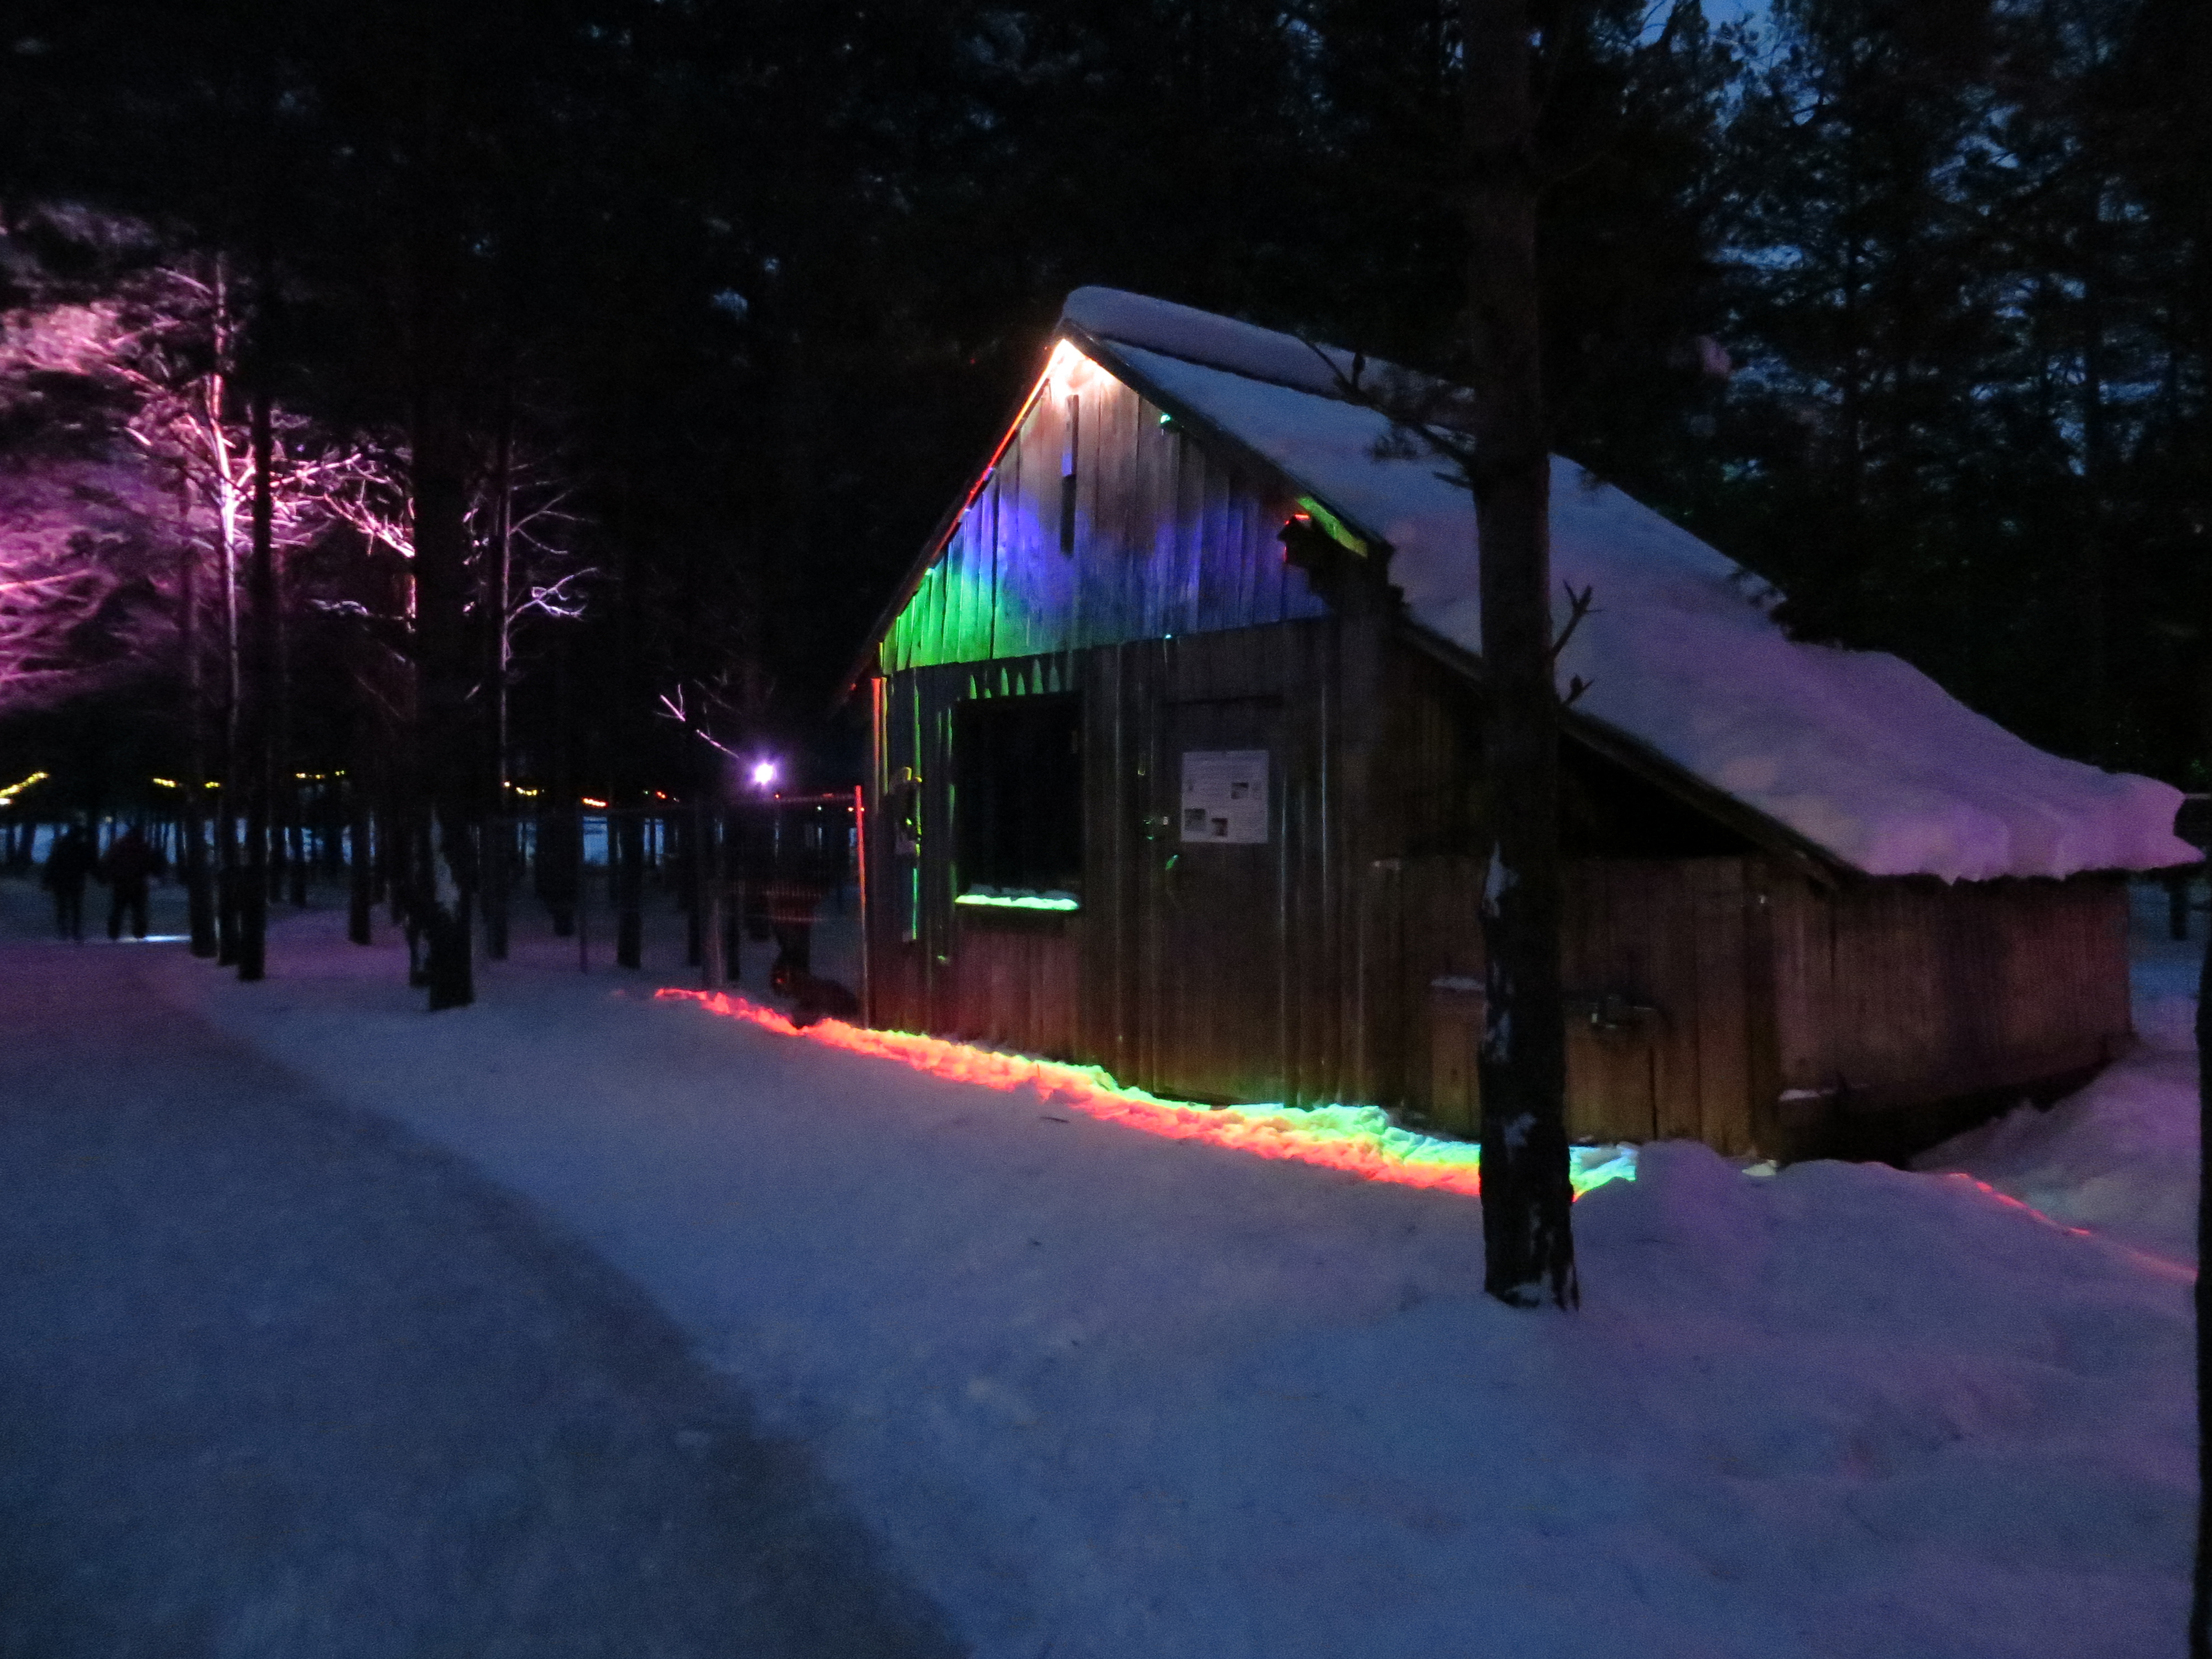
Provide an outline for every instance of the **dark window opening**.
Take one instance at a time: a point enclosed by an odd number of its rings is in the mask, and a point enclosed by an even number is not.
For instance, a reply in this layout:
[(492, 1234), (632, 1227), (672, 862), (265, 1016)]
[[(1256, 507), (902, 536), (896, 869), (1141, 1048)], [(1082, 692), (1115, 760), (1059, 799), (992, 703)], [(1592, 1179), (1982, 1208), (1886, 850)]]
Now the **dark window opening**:
[(960, 896), (1074, 899), (1079, 896), (1083, 862), (1083, 787), (1079, 701), (1074, 695), (1055, 694), (967, 701), (955, 710), (954, 770), (957, 877)]

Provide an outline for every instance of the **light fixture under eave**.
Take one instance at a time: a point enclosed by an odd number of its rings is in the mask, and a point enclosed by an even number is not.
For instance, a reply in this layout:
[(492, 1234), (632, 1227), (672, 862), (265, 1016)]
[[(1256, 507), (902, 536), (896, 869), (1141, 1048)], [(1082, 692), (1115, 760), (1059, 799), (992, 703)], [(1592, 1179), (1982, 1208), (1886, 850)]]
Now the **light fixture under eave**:
[(774, 759), (763, 759), (755, 763), (749, 770), (749, 779), (753, 787), (764, 790), (771, 787), (778, 780), (780, 774), (778, 763)]

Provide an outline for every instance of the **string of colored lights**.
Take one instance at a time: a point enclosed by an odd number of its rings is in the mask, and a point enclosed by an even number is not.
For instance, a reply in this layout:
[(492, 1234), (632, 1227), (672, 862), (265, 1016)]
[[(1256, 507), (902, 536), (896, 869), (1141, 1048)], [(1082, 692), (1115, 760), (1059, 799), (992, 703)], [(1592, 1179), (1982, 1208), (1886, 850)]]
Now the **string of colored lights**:
[[(1039, 1097), (1096, 1118), (1170, 1139), (1200, 1140), (1266, 1158), (1317, 1164), (1377, 1181), (1480, 1196), (1479, 1147), (1471, 1143), (1422, 1135), (1394, 1124), (1378, 1107), (1337, 1105), (1299, 1109), (1266, 1103), (1216, 1109), (1161, 1097), (1119, 1083), (1103, 1069), (1026, 1057), (912, 1033), (867, 1030), (827, 1019), (801, 1028), (772, 1008), (728, 994), (671, 988), (655, 993), (661, 999), (691, 1001), (715, 1015), (740, 1019), (780, 1035), (805, 1036), (856, 1054), (893, 1060), (933, 1075), (1006, 1091), (1030, 1089)], [(1571, 1176), (1577, 1194), (1616, 1179), (1633, 1179), (1636, 1153), (1631, 1146), (1573, 1147)]]

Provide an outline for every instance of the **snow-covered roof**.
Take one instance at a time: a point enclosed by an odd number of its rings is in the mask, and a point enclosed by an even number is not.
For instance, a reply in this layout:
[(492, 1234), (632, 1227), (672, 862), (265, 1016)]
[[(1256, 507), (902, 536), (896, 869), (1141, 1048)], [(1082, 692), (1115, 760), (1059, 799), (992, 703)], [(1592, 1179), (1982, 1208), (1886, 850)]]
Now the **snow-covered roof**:
[[(1693, 536), (1564, 459), (1554, 458), (1552, 493), (1553, 573), (1562, 584), (1594, 589), (1595, 605), (1561, 655), (1559, 672), (1589, 683), (1575, 708), (1865, 873), (1965, 880), (2164, 867), (2200, 856), (2172, 832), (2180, 792), (2153, 779), (2106, 771), (2044, 752), (1967, 708), (1899, 657), (1794, 641), (1774, 619), (1775, 590)], [(1471, 499), (1429, 458), (1377, 458), (1389, 421), (1336, 395), (1336, 377), (1311, 347), (1293, 337), (1116, 290), (1085, 287), (1069, 296), (1063, 315), (1161, 394), (1247, 445), (1334, 510), (1393, 546), (1389, 573), (1415, 623), (1469, 652), (1480, 648), (1476, 535)], [(1565, 592), (1555, 595), (1558, 623), (1565, 622)]]

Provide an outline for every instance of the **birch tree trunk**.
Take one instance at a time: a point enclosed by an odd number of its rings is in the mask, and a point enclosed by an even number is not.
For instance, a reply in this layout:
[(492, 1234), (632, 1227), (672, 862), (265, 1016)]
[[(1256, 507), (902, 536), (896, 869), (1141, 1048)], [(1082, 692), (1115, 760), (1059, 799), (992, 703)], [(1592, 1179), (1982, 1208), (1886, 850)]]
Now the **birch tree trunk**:
[(218, 256), (214, 275), (215, 309), (214, 368), (206, 378), (207, 416), (221, 550), (224, 639), (223, 775), (218, 795), (217, 836), (217, 965), (237, 966), (241, 954), (239, 815), (246, 786), (242, 725), (244, 704), (238, 562), (239, 489), (226, 426), (228, 374), (234, 338), (226, 270)]
[(482, 602), (484, 626), (488, 801), (484, 875), (486, 951), (490, 960), (503, 961), (508, 957), (513, 855), (516, 832), (506, 773), (509, 748), (507, 687), (511, 655), (509, 612), (511, 603), (513, 532), (513, 393), (511, 378), (503, 388), (495, 459), (493, 543), (487, 559)]
[(1486, 1292), (1512, 1305), (1577, 1304), (1565, 1117), (1565, 1030), (1559, 959), (1561, 899), (1558, 813), (1558, 702), (1553, 678), (1548, 531), (1549, 455), (1540, 380), (1531, 19), (1527, 0), (1462, 0), (1467, 63), (1471, 345), (1477, 410), (1473, 483), (1480, 548), (1481, 652), (1486, 672), (1485, 765), (1493, 843), (1482, 907), (1488, 1012), (1479, 1060), (1482, 1101), (1480, 1144)]
[(187, 896), (191, 954), (200, 958), (214, 957), (217, 950), (205, 835), (206, 780), (205, 726), (200, 640), (198, 583), (199, 549), (191, 530), (188, 486), (180, 486), (180, 497), (185, 508), (181, 516), (179, 573), (179, 611), (186, 732), (186, 764), (180, 857)]
[(265, 337), (255, 346), (250, 410), (252, 477), (250, 584), (251, 687), (240, 722), (246, 793), (244, 867), (239, 884), (239, 978), (250, 982), (264, 977), (269, 885), (268, 858), (272, 784), (272, 744), (276, 670), (274, 638), (276, 605), (273, 540), (273, 441), (270, 381), (271, 371)]

